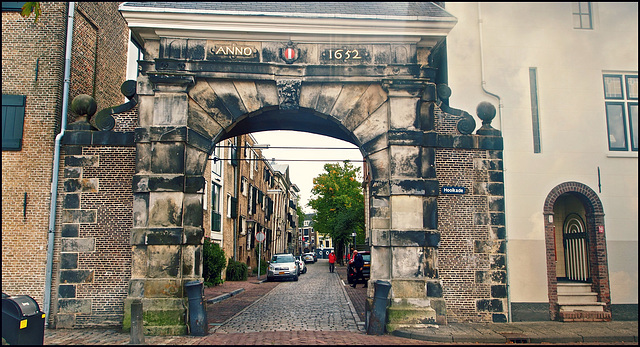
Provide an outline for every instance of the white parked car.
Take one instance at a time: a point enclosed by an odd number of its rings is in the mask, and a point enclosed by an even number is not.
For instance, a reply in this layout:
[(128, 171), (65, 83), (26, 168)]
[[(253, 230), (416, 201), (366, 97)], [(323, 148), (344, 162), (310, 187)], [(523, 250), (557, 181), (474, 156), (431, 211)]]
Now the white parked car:
[(267, 281), (284, 278), (285, 279), (293, 279), (294, 281), (298, 281), (299, 272), (299, 268), (295, 258), (293, 254), (287, 253), (273, 255), (269, 264), (267, 274)]
[(295, 256), (297, 264), (298, 264), (299, 268), (299, 273), (301, 274), (305, 274), (307, 271), (307, 267), (305, 262), (303, 261), (301, 256), (299, 255), (297, 256)]

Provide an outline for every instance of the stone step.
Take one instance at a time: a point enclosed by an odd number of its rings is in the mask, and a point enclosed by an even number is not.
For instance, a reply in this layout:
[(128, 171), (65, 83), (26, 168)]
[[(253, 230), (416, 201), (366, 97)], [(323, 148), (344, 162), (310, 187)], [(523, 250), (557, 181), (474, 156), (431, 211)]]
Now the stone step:
[(585, 304), (559, 304), (560, 311), (584, 311), (599, 312), (603, 312), (605, 304), (604, 303), (596, 302), (597, 303)]
[(558, 294), (558, 302), (560, 305), (565, 304), (587, 304), (596, 303), (598, 298), (597, 297), (597, 293), (593, 293), (584, 293)]
[(582, 293), (590, 293), (591, 291), (591, 284), (585, 283), (558, 283), (557, 288), (558, 294)]

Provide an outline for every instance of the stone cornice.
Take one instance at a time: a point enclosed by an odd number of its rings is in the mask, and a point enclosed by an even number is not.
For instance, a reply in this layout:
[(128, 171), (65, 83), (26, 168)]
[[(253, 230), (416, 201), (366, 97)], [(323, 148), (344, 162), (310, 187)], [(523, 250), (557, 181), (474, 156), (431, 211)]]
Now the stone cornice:
[(181, 10), (173, 9), (169, 12), (152, 8), (121, 7), (120, 11), (134, 34), (143, 40), (156, 40), (162, 37), (174, 37), (216, 40), (279, 41), (320, 42), (332, 43), (345, 42), (372, 43), (380, 42), (417, 43), (421, 46), (433, 47), (439, 40), (446, 37), (457, 21), (454, 17), (387, 16), (302, 14), (291, 13), (247, 14)]

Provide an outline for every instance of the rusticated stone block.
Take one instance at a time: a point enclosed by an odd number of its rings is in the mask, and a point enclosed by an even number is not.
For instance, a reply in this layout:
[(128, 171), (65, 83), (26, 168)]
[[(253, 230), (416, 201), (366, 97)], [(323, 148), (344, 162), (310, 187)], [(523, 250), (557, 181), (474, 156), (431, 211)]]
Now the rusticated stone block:
[(183, 174), (185, 166), (185, 158), (184, 143), (178, 142), (174, 143), (153, 143), (153, 150), (151, 154), (151, 172), (158, 174)]
[(75, 314), (65, 314), (59, 313), (54, 316), (55, 324), (55, 328), (58, 329), (70, 329), (74, 327), (75, 325)]
[(183, 238), (182, 243), (188, 245), (200, 245), (203, 243), (204, 233), (204, 229), (201, 227), (193, 227), (185, 226), (183, 229), (183, 233), (184, 237)]
[[(183, 192), (184, 188), (184, 175), (164, 175), (160, 176), (148, 176), (148, 191), (162, 191)], [(134, 184), (135, 187), (135, 181)]]
[(60, 270), (60, 283), (92, 283), (94, 279), (94, 270)]
[(420, 155), (420, 148), (415, 146), (392, 146), (390, 149), (391, 160), (390, 161), (390, 169), (391, 177), (395, 178), (410, 177), (418, 177), (419, 173)]
[(504, 187), (503, 183), (488, 183), (487, 188), (488, 193), (491, 195), (495, 195), (500, 196), (504, 195)]
[(70, 167), (97, 167), (99, 163), (99, 157), (92, 155), (87, 155), (85, 156), (69, 156), (65, 157), (65, 166)]
[(434, 230), (438, 228), (437, 197), (425, 197), (423, 200), (423, 227), (427, 229), (434, 229)]
[(78, 253), (61, 253), (60, 258), (60, 268), (63, 269), (76, 269), (78, 266)]
[(505, 270), (506, 268), (506, 257), (503, 255), (491, 255), (490, 258), (490, 266), (492, 270)]
[(507, 298), (507, 290), (505, 285), (492, 285), (491, 288), (491, 297), (496, 298)]
[(498, 299), (482, 299), (476, 301), (476, 307), (478, 311), (485, 312), (502, 312), (504, 311), (503, 307), (503, 303), (502, 300)]
[(149, 194), (149, 226), (154, 227), (177, 227), (182, 226), (182, 215), (183, 193), (166, 192), (152, 193)]
[(78, 298), (70, 299), (66, 299), (62, 298), (58, 300), (58, 312), (64, 314), (64, 313), (87, 314), (91, 314), (91, 299), (76, 299)]
[(427, 296), (430, 297), (436, 297), (441, 298), (443, 295), (443, 291), (441, 283), (438, 281), (439, 282), (432, 281), (428, 281), (427, 284)]
[(505, 314), (492, 314), (492, 322), (495, 323), (505, 323), (507, 322), (507, 318)]
[(76, 224), (81, 223), (88, 223), (92, 224), (96, 222), (96, 210), (62, 210), (62, 223), (74, 223)]
[(187, 125), (188, 97), (186, 93), (169, 93), (157, 92), (155, 94), (153, 112), (153, 124), (162, 125)]
[(95, 249), (95, 238), (61, 238), (61, 252), (93, 252)]
[(390, 280), (393, 289), (392, 294), (393, 298), (426, 298), (427, 291), (426, 290), (426, 279), (410, 278), (412, 279), (401, 279), (397, 277)]
[(76, 209), (80, 208), (80, 198), (79, 194), (65, 194), (64, 197), (63, 204), (63, 208), (66, 209)]
[(61, 232), (61, 236), (64, 237), (77, 237), (79, 234), (79, 225), (77, 224), (63, 224), (62, 227)]
[(502, 284), (506, 284), (506, 271), (491, 271), (490, 275), (491, 283)]
[(179, 279), (176, 280), (172, 279), (147, 279), (144, 284), (144, 293), (145, 297), (152, 298), (169, 298), (173, 297), (176, 298), (181, 297), (182, 293), (181, 280)]
[(65, 167), (64, 170), (64, 178), (79, 178), (81, 177), (82, 169), (78, 167)]
[(488, 197), (489, 207), (489, 211), (502, 212), (504, 212), (505, 208), (504, 201), (504, 197), (500, 196), (490, 196)]
[(491, 224), (494, 225), (504, 225), (506, 224), (505, 217), (505, 213), (501, 212), (491, 212), (490, 215)]
[(198, 227), (202, 227), (203, 223), (203, 207), (202, 202), (203, 196), (200, 194), (185, 194), (183, 202), (183, 224), (186, 228), (186, 226)]
[(98, 178), (88, 179), (78, 179), (74, 178), (72, 179), (68, 179), (64, 181), (64, 191), (69, 193), (80, 192), (98, 192)]
[[(147, 247), (147, 252), (149, 259), (149, 263), (148, 278), (172, 278), (180, 275), (181, 249), (179, 245), (171, 246), (166, 245), (160, 246), (150, 246)], [(145, 288), (146, 293), (147, 288)]]
[(173, 228), (150, 228), (146, 230), (145, 237), (145, 244), (150, 245), (177, 245), (181, 244), (182, 239), (182, 235), (183, 229), (179, 227)]
[(60, 285), (58, 288), (58, 297), (61, 298), (75, 298), (76, 296), (76, 285)]
[(148, 215), (149, 199), (150, 193), (134, 193), (133, 198), (133, 227), (148, 227)]

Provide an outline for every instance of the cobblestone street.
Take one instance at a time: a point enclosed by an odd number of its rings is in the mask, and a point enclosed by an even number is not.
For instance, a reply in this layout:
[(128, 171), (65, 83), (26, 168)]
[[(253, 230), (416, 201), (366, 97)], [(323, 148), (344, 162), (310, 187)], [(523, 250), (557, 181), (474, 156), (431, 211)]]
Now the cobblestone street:
[(308, 264), (308, 272), (300, 276), (298, 281), (284, 281), (280, 283), (266, 295), (220, 326), (210, 328), (210, 332), (221, 333), (242, 333), (268, 331), (299, 331), (304, 330), (327, 331), (345, 331), (356, 332), (364, 329), (364, 324), (358, 324), (361, 320), (350, 302), (347, 293), (337, 272), (329, 273), (326, 260), (321, 260), (314, 264)]

